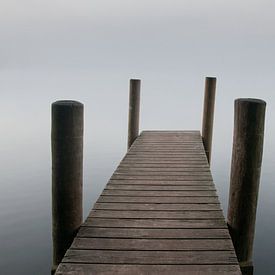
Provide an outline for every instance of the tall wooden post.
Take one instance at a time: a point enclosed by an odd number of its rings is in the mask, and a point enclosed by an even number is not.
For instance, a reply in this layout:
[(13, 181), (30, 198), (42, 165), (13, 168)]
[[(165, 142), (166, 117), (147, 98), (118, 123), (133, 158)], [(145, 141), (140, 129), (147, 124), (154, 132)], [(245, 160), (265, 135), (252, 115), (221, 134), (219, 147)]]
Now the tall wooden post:
[(253, 265), (252, 261), (254, 234), (255, 228), (257, 202), (262, 160), (264, 133), (265, 112), (266, 104), (264, 101), (255, 99), (236, 99), (235, 104), (234, 133), (234, 138), (232, 156), (231, 176), (228, 213), (228, 224), (230, 232), (236, 252), (243, 274), (253, 274)]
[(140, 91), (141, 81), (137, 79), (131, 79), (130, 81), (129, 102), (129, 107), (128, 128), (128, 149), (130, 148), (132, 144), (138, 136), (139, 134), (139, 123), (140, 103)]
[(210, 165), (211, 160), (212, 138), (213, 132), (214, 110), (215, 105), (216, 83), (216, 78), (214, 77), (206, 77), (205, 82), (205, 87), (204, 104), (203, 113), (202, 134), (202, 138), (206, 154), (209, 163)]
[(82, 222), (82, 195), (83, 163), (83, 104), (75, 101), (58, 101), (52, 104), (52, 130), (51, 134), (52, 142), (52, 227), (53, 249), (53, 261), (52, 273), (53, 275), (58, 265), (61, 261), (66, 251), (70, 246)]

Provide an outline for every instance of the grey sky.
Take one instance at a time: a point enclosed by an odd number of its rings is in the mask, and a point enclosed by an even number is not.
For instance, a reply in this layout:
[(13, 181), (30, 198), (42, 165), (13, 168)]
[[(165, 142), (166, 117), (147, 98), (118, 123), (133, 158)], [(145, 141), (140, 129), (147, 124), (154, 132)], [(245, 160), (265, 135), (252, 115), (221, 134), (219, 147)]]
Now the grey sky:
[(146, 68), (159, 70), (161, 65), (165, 64), (165, 70), (177, 67), (177, 69), (187, 66), (207, 66), (209, 71), (215, 64), (216, 71), (220, 71), (221, 67), (233, 69), (239, 66), (240, 62), (248, 64), (248, 70), (252, 69), (251, 66), (256, 64), (270, 71), (271, 67), (270, 60), (275, 38), (274, 20), (275, 2), (266, 0), (260, 1), (166, 1), (158, 1), (154, 0), (144, 1), (99, 1), (70, 1), (14, 1), (2, 1), (0, 12), (1, 24), (0, 30), (1, 38), (0, 51), (1, 67), (7, 68), (26, 67), (61, 67), (102, 68), (127, 67), (138, 72)]

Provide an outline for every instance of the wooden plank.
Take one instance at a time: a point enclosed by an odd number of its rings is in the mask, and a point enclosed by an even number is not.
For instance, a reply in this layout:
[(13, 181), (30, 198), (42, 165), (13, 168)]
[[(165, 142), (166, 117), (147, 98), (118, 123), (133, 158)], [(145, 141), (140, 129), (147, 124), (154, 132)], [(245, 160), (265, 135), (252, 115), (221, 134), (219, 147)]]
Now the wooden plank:
[[(200, 236), (201, 238), (205, 238), (205, 236), (216, 238), (218, 238), (217, 234), (221, 234), (222, 238), (225, 238), (225, 236), (229, 236), (228, 231), (227, 225), (223, 219), (213, 220), (171, 220), (149, 219), (114, 219), (92, 218), (88, 218), (82, 226), (95, 227), (102, 227), (101, 233), (104, 227), (107, 228), (120, 228), (116, 231), (115, 229), (111, 234), (115, 233), (124, 235), (111, 235), (113, 236), (122, 237), (120, 236), (129, 237), (133, 237), (137, 238), (137, 236), (143, 237), (148, 236), (149, 233), (159, 233), (154, 237), (161, 236), (166, 236), (167, 239), (172, 234), (168, 236), (167, 233), (171, 232), (162, 229), (177, 228), (183, 230), (181, 235), (179, 231), (170, 231), (176, 233), (178, 238), (183, 238), (183, 236), (193, 236), (193, 238), (196, 236)], [(129, 229), (132, 228), (153, 228), (153, 230), (137, 230), (135, 231), (131, 230), (125, 236), (126, 231), (120, 230), (123, 228)], [(211, 229), (226, 229), (220, 232), (219, 230), (214, 231)], [(161, 231), (157, 231), (158, 228), (161, 228)], [(80, 227), (80, 232), (84, 228)], [(193, 229), (203, 229), (202, 231)], [(193, 230), (184, 230), (182, 229), (191, 229)], [(97, 237), (101, 237), (98, 234)], [(203, 233), (205, 235), (200, 235)], [(223, 235), (226, 233), (228, 235)]]
[(228, 231), (226, 228), (219, 229), (213, 228), (176, 228), (125, 228), (102, 228), (87, 226), (82, 226), (77, 237), (81, 238), (88, 238), (92, 237), (97, 238), (130, 238), (139, 239), (137, 238), (146, 239), (201, 239), (230, 239)]
[(158, 146), (146, 146), (140, 147), (142, 146), (130, 148), (129, 153), (132, 154), (147, 154), (151, 153), (156, 154), (169, 154), (173, 153), (178, 154), (190, 154), (194, 152), (194, 153), (205, 154), (204, 149), (197, 146), (183, 147), (176, 146), (178, 147), (172, 146), (166, 147), (162, 145)]
[(113, 274), (126, 275), (132, 274), (147, 275), (172, 275), (179, 275), (183, 274), (188, 275), (197, 275), (201, 274), (206, 275), (241, 275), (238, 265), (177, 265), (141, 265), (113, 264), (90, 264), (62, 263), (56, 273), (57, 275), (66, 274), (75, 275), (82, 274), (80, 275), (101, 274), (109, 275)]
[(166, 185), (170, 186), (172, 185), (193, 186), (204, 186), (209, 185), (214, 186), (213, 182), (212, 181), (208, 181), (186, 180), (174, 180), (176, 181), (170, 180), (130, 180), (118, 180), (112, 179), (107, 183), (114, 185), (114, 184), (118, 184), (123, 185), (121, 184), (132, 185), (157, 185), (161, 186), (162, 185)]
[(157, 172), (161, 173), (172, 172), (178, 172), (182, 173), (191, 172), (208, 172), (209, 174), (209, 167), (205, 166), (199, 167), (173, 167), (175, 166), (169, 167), (127, 167), (119, 166), (116, 171), (116, 173), (123, 173), (128, 172), (126, 173), (133, 172)]
[(169, 211), (190, 210), (199, 210), (203, 211), (214, 210), (221, 210), (220, 204), (170, 204), (154, 203), (156, 204), (150, 203), (145, 204), (147, 203), (142, 204), (138, 203), (97, 203), (94, 205), (94, 209), (116, 210), (141, 210), (162, 211)]
[(151, 180), (120, 180), (110, 179), (108, 183), (113, 185), (117, 184), (122, 185), (124, 184), (129, 185), (157, 185), (162, 186), (160, 185), (168, 186), (172, 186), (170, 185), (176, 186), (174, 185), (181, 186), (205, 186), (207, 185), (214, 186), (213, 182), (211, 181), (199, 181), (189, 180), (185, 180), (179, 181), (181, 180), (174, 181), (168, 180), (170, 181), (164, 180), (157, 180), (159, 181)]
[(132, 239), (110, 238), (75, 238), (75, 239), (71, 247), (72, 249), (93, 250), (95, 249), (100, 250), (127, 250), (129, 251), (134, 250), (138, 250), (142, 251), (146, 250), (153, 251), (187, 251), (194, 250), (198, 251), (202, 250), (211, 251), (217, 251), (234, 250), (232, 243), (229, 239), (164, 239)]
[(129, 251), (85, 250), (79, 250), (69, 249), (63, 258), (63, 262), (86, 263), (97, 263), (120, 264), (189, 264), (236, 264), (238, 263), (235, 257), (234, 251), (223, 251), (223, 254), (219, 251)]
[(215, 189), (214, 185), (198, 186), (189, 185), (189, 186), (170, 185), (166, 186), (158, 185), (147, 185), (149, 184), (141, 185), (136, 185), (128, 184), (130, 185), (122, 184), (107, 184), (105, 190), (123, 190), (142, 191), (191, 191), (215, 191)]
[(204, 154), (206, 153), (202, 150), (198, 150), (192, 149), (194, 150), (187, 150), (183, 151), (177, 150), (169, 150), (162, 152), (156, 151), (156, 150), (151, 152), (143, 151), (139, 150), (139, 151), (130, 150), (127, 155), (127, 156), (131, 157), (133, 156), (137, 157), (142, 156), (155, 156), (159, 157), (164, 156), (162, 157), (175, 156), (179, 157), (186, 156), (190, 157), (194, 156), (198, 157), (206, 155)]
[(188, 159), (184, 160), (185, 159), (168, 160), (162, 159), (156, 158), (158, 159), (149, 160), (151, 159), (123, 159), (120, 164), (120, 165), (125, 164), (150, 164), (148, 165), (155, 164), (163, 164), (180, 165), (208, 165), (206, 161), (206, 160), (199, 159), (195, 160)]
[(203, 176), (209, 177), (209, 172), (207, 171), (165, 171), (133, 171), (125, 170), (123, 171), (119, 170), (121, 171), (117, 171), (112, 175), (120, 175), (139, 176), (177, 176), (181, 177), (186, 176), (198, 176), (205, 177)]
[(106, 196), (102, 195), (98, 198), (97, 202), (102, 202), (109, 203), (107, 202), (118, 203), (165, 203), (169, 204), (188, 203), (219, 203), (218, 197), (217, 196), (213, 196), (209, 197), (203, 196), (197, 197), (199, 196), (183, 197), (160, 197), (156, 196), (154, 197), (146, 196), (138, 197), (132, 196), (134, 197), (124, 196)]
[(208, 181), (212, 180), (212, 178), (210, 174), (208, 175), (183, 175), (185, 176), (173, 175), (169, 176), (165, 175), (147, 175), (149, 176), (141, 175), (124, 175), (118, 174), (120, 175), (114, 174), (113, 175), (111, 178), (112, 179), (131, 180), (142, 180), (140, 179), (149, 180), (169, 180), (173, 181), (180, 180), (195, 180), (193, 181), (202, 180)]
[(128, 163), (122, 162), (118, 167), (118, 169), (130, 168), (131, 169), (143, 169), (141, 168), (150, 169), (154, 168), (157, 169), (161, 169), (163, 168), (168, 170), (169, 169), (198, 169), (209, 169), (209, 166), (206, 164), (195, 164), (197, 163), (192, 164), (186, 163), (178, 164), (172, 163), (174, 164), (164, 163), (166, 164), (156, 163), (147, 164), (137, 163), (133, 163), (135, 162)]
[(92, 210), (89, 215), (90, 218), (118, 218), (123, 219), (121, 218), (128, 219), (168, 219), (166, 220), (174, 219), (223, 219), (223, 215), (221, 210), (197, 211), (186, 210), (176, 211), (154, 211), (146, 210), (148, 211), (134, 210), (129, 211), (125, 210), (117, 210), (119, 211), (111, 210)]
[[(102, 193), (102, 195), (107, 196), (124, 196), (145, 197), (191, 197), (193, 196), (198, 197), (202, 197), (207, 196), (205, 197), (213, 196), (217, 196), (215, 191), (140, 191), (120, 190), (108, 190), (104, 189)], [(158, 200), (161, 202), (161, 199)]]
[(195, 160), (206, 160), (206, 155), (202, 154), (197, 154), (191, 153), (193, 154), (161, 154), (163, 155), (157, 154), (141, 154), (137, 155), (133, 154), (127, 154), (125, 158), (123, 159), (125, 160), (129, 159), (129, 160), (133, 159), (140, 160), (157, 160), (160, 158), (164, 160), (186, 160), (190, 161)]

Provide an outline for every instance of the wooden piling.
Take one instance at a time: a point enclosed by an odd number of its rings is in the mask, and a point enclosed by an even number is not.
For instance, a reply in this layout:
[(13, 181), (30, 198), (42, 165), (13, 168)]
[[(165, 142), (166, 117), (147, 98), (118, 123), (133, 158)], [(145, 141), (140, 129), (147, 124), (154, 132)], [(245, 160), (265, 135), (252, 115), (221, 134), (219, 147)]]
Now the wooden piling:
[(132, 144), (138, 136), (139, 134), (139, 123), (140, 103), (140, 89), (141, 81), (137, 79), (131, 79), (130, 81), (129, 102), (129, 107), (128, 128), (128, 149), (130, 148)]
[(53, 275), (58, 265), (61, 261), (66, 251), (70, 246), (82, 222), (82, 195), (83, 163), (83, 104), (75, 101), (58, 101), (52, 104), (52, 130), (51, 134), (52, 142), (52, 227), (53, 249), (53, 261), (52, 273)]
[(209, 164), (210, 164), (211, 160), (212, 138), (213, 132), (214, 110), (215, 105), (216, 83), (216, 78), (214, 77), (206, 77), (205, 82), (204, 106), (203, 113), (202, 133), (202, 137), (205, 150)]
[(243, 274), (253, 274), (253, 265), (252, 260), (256, 213), (259, 186), (263, 148), (265, 111), (266, 105), (264, 101), (255, 99), (236, 99), (235, 104), (234, 133), (234, 138), (232, 156), (231, 176), (228, 213), (228, 224), (230, 232), (236, 252)]

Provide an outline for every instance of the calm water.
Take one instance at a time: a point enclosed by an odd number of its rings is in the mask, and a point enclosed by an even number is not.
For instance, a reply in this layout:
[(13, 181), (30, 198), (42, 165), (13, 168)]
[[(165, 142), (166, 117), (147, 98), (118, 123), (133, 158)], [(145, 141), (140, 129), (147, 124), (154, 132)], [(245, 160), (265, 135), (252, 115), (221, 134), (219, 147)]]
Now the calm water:
[[(1, 222), (0, 231), (1, 250), (0, 265), (1, 274), (49, 274), (51, 263), (51, 170), (50, 147), (50, 103), (58, 99), (75, 99), (85, 103), (85, 116), (84, 207), (86, 215), (124, 154), (126, 149), (128, 89), (128, 74), (124, 72), (118, 73), (106, 73), (87, 70), (79, 71), (61, 71), (7, 70), (1, 72), (0, 87), (1, 94), (0, 111), (1, 139), (0, 154), (0, 218)], [(260, 85), (262, 81), (266, 84), (267, 78), (262, 78), (248, 86), (248, 79), (241, 80), (236, 73), (234, 79), (221, 75), (218, 82), (213, 149), (212, 173), (225, 211), (227, 207), (228, 189), (232, 142), (233, 100), (238, 97), (258, 97), (267, 100), (266, 139), (258, 208), (254, 259), (256, 274), (274, 274), (275, 237), (275, 210), (274, 196), (275, 192), (274, 151), (275, 130), (273, 125), (275, 102), (271, 90), (266, 88), (264, 93)], [(182, 78), (181, 74), (166, 74), (162, 72), (153, 73), (149, 71), (137, 74), (143, 79), (141, 113), (141, 129), (200, 129), (203, 94), (203, 71), (196, 71), (195, 76)]]

